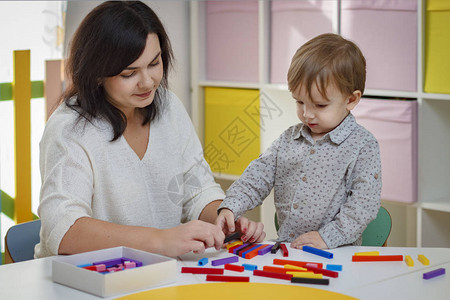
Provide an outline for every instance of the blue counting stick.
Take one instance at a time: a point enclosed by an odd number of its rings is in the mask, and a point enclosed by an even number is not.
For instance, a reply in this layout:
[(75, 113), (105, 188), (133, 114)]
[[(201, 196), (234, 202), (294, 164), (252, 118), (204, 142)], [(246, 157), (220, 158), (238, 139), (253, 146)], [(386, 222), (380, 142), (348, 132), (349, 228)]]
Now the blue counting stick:
[(207, 264), (208, 262), (208, 258), (203, 258), (199, 260), (198, 259), (198, 264), (199, 266), (203, 266)]
[(256, 265), (248, 264), (242, 264), (242, 267), (243, 265), (245, 270), (249, 270), (252, 271), (257, 269), (257, 266)]
[(333, 257), (333, 253), (318, 249), (313, 247), (307, 246), (303, 246), (302, 249), (303, 251), (307, 252), (324, 257), (330, 259), (334, 258)]
[(342, 265), (327, 264), (326, 267), (327, 270), (336, 271), (342, 271)]

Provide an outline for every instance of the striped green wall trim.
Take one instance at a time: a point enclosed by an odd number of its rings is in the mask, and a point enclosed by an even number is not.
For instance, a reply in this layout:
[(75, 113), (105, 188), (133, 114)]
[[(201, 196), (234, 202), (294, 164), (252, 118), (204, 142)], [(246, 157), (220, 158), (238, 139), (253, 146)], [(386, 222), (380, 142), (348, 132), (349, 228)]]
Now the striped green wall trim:
[[(0, 190), (1, 211), (8, 217), (11, 219), (15, 218), (14, 217), (14, 211), (15, 207), (14, 203), (14, 199), (6, 193), (4, 191)], [(33, 213), (32, 212), (32, 216), (33, 220), (39, 219), (39, 217)]]
[[(44, 82), (42, 81), (31, 81), (31, 98), (43, 98), (44, 96)], [(12, 83), (0, 83), (0, 101), (5, 101), (12, 100), (13, 97), (12, 92)]]
[(14, 199), (6, 193), (4, 191), (0, 190), (1, 196), (1, 198), (0, 196), (2, 202), (1, 205), (1, 209), (3, 213), (11, 219), (14, 219)]

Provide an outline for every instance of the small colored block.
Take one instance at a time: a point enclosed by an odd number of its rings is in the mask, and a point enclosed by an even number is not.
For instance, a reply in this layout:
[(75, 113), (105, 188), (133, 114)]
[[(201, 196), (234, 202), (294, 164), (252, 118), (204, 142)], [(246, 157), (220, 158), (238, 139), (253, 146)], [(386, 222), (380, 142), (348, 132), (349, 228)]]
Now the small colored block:
[(414, 262), (410, 256), (408, 255), (406, 255), (405, 258), (405, 262), (409, 267), (413, 267), (414, 266)]
[(278, 265), (287, 265), (285, 264), (293, 265), (301, 267), (305, 267), (307, 263), (308, 264), (314, 264), (316, 267), (321, 268), (323, 267), (323, 264), (321, 263), (312, 262), (298, 261), (282, 259), (274, 259), (273, 262), (273, 264)]
[(198, 259), (198, 264), (199, 266), (203, 266), (207, 264), (208, 262), (208, 258), (203, 258), (199, 260)]
[(81, 268), (92, 271), (97, 271), (97, 269), (95, 265), (90, 265), (89, 267), (89, 265)]
[(305, 268), (293, 265), (286, 264), (285, 266), (284, 264), (284, 268), (288, 269), (292, 269), (300, 271), (307, 271), (307, 269)]
[(317, 273), (323, 274), (323, 275), (328, 277), (337, 278), (339, 275), (339, 273), (337, 272), (325, 269), (319, 268), (316, 267), (311, 264), (307, 264), (305, 267), (310, 271), (314, 271), (312, 272)]
[(369, 251), (365, 252), (357, 252), (353, 254), (356, 256), (376, 256), (380, 255), (379, 252), (380, 251)]
[(242, 264), (242, 266), (243, 266), (245, 270), (251, 270), (249, 271), (257, 270), (257, 265), (247, 264)]
[(244, 255), (242, 256), (246, 259), (251, 259), (256, 256), (258, 255), (258, 251), (266, 246), (266, 245), (262, 244), (264, 245), (259, 245), (258, 247), (254, 248), (252, 249), (254, 250), (249, 251)]
[(245, 268), (242, 266), (230, 264), (225, 264), (224, 266), (225, 270), (229, 270), (239, 272), (243, 272)]
[(430, 263), (428, 258), (421, 254), (419, 255), (418, 256), (418, 260), (424, 265), (429, 265)]
[(342, 265), (328, 264), (327, 263), (326, 268), (327, 270), (336, 271), (342, 271)]
[(94, 261), (93, 265), (102, 264), (103, 264), (107, 267), (118, 265), (123, 263), (123, 259), (122, 258), (119, 258), (115, 259), (107, 260), (95, 262)]
[(352, 256), (352, 261), (357, 262), (361, 262), (380, 261), (403, 261), (403, 255), (382, 255), (378, 256)]
[(181, 272), (182, 273), (202, 274), (222, 274), (224, 273), (224, 269), (218, 268), (207, 268), (189, 267), (182, 267)]
[(252, 251), (260, 247), (262, 245), (258, 244), (253, 244), (252, 247), (246, 248), (245, 251), (240, 252), (240, 256), (243, 258), (247, 258), (246, 255)]
[(243, 243), (243, 242), (239, 240), (240, 241), (236, 241), (227, 245), (226, 248), (227, 246), (227, 250), (228, 250), (232, 247), (236, 246), (237, 245), (242, 245)]
[(97, 264), (99, 265), (95, 265), (97, 273), (98, 272), (105, 272), (106, 270), (106, 266), (103, 264)]
[(212, 267), (213, 266), (217, 266), (226, 264), (231, 263), (238, 262), (239, 260), (240, 259), (236, 256), (231, 256), (229, 257), (221, 259), (213, 260), (211, 262)]
[(229, 235), (224, 239), (224, 243), (227, 243), (233, 240), (239, 239), (241, 237), (241, 233), (238, 231), (234, 233), (230, 235)]
[(280, 244), (280, 247), (282, 251), (283, 257), (288, 257), (289, 255), (289, 253), (287, 248), (285, 244), (283, 243), (284, 244)]
[(293, 277), (310, 278), (316, 278), (320, 279), (323, 278), (323, 274), (318, 273), (318, 274), (311, 272), (288, 272), (285, 274), (289, 274), (293, 276)]
[(259, 276), (273, 278), (279, 279), (290, 280), (292, 277), (292, 275), (273, 272), (264, 271), (260, 270), (254, 270), (253, 273), (254, 276)]
[(237, 252), (244, 248), (245, 246), (246, 248), (249, 244), (248, 243), (244, 243), (244, 244), (239, 246), (233, 250), (233, 254), (237, 254)]
[(248, 276), (231, 276), (213, 275), (207, 275), (206, 277), (206, 281), (211, 281), (230, 282), (248, 282), (250, 281)]
[(445, 273), (445, 268), (441, 268), (425, 273), (423, 273), (423, 279), (427, 279), (426, 280), (439, 276), (446, 274)]
[(281, 242), (276, 242), (271, 249), (271, 253), (274, 254), (277, 252), (280, 247)]
[(243, 244), (238, 244), (234, 246), (233, 246), (228, 249), (228, 252), (234, 254), (234, 250), (238, 248), (243, 246)]
[(248, 244), (248, 245), (242, 248), (237, 251), (236, 250), (236, 255), (241, 256), (242, 256), (242, 252), (243, 253), (250, 249), (254, 247), (254, 244)]
[(328, 278), (324, 279), (308, 278), (292, 277), (291, 279), (291, 283), (301, 283), (312, 284), (325, 285), (329, 285), (329, 280)]
[(333, 253), (319, 249), (313, 247), (307, 246), (303, 246), (302, 249), (303, 251), (317, 255), (330, 259), (334, 258), (333, 257)]
[(265, 247), (259, 250), (258, 251), (258, 255), (264, 255), (271, 251), (272, 245), (266, 245)]

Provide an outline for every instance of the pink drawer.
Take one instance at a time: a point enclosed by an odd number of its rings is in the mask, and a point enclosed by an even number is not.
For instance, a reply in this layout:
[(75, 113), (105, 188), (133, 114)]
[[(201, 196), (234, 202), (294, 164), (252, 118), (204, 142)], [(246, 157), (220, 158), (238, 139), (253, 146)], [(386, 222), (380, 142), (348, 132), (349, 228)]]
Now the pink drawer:
[(333, 8), (337, 4), (333, 1), (326, 0), (322, 1), (295, 1), (271, 1), (271, 43), (270, 48), (271, 52), (270, 65), (270, 82), (287, 84), (287, 72), (293, 56), (298, 48), (307, 41), (316, 36), (323, 33), (332, 32)]
[(352, 112), (358, 123), (370, 131), (379, 141), (382, 165), (382, 192), (381, 196), (383, 200), (411, 203), (417, 201), (417, 101), (407, 101), (368, 99), (363, 99)]
[(206, 4), (206, 79), (211, 80), (241, 82), (258, 82), (258, 1), (208, 1)]
[(342, 0), (341, 9), (341, 33), (343, 37), (351, 39), (359, 45), (367, 61), (367, 77), (366, 88), (371, 89), (410, 91), (416, 91), (417, 87), (417, 1), (405, 0), (388, 1), (384, 0)]

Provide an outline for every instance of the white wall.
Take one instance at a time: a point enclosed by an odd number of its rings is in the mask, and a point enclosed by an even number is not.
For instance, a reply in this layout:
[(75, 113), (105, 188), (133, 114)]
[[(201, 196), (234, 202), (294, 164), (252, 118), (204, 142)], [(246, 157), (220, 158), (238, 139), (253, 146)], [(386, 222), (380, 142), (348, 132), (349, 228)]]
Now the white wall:
[[(183, 102), (188, 112), (190, 112), (190, 41), (189, 36), (190, 32), (189, 25), (189, 2), (180, 0), (160, 0), (156, 1), (143, 1), (153, 9), (160, 18), (163, 23), (172, 44), (175, 58), (174, 67), (170, 74), (169, 81), (169, 87)], [(76, 29), (84, 17), (95, 7), (104, 1), (68, 1), (67, 8), (64, 49), (67, 51), (69, 43)]]

